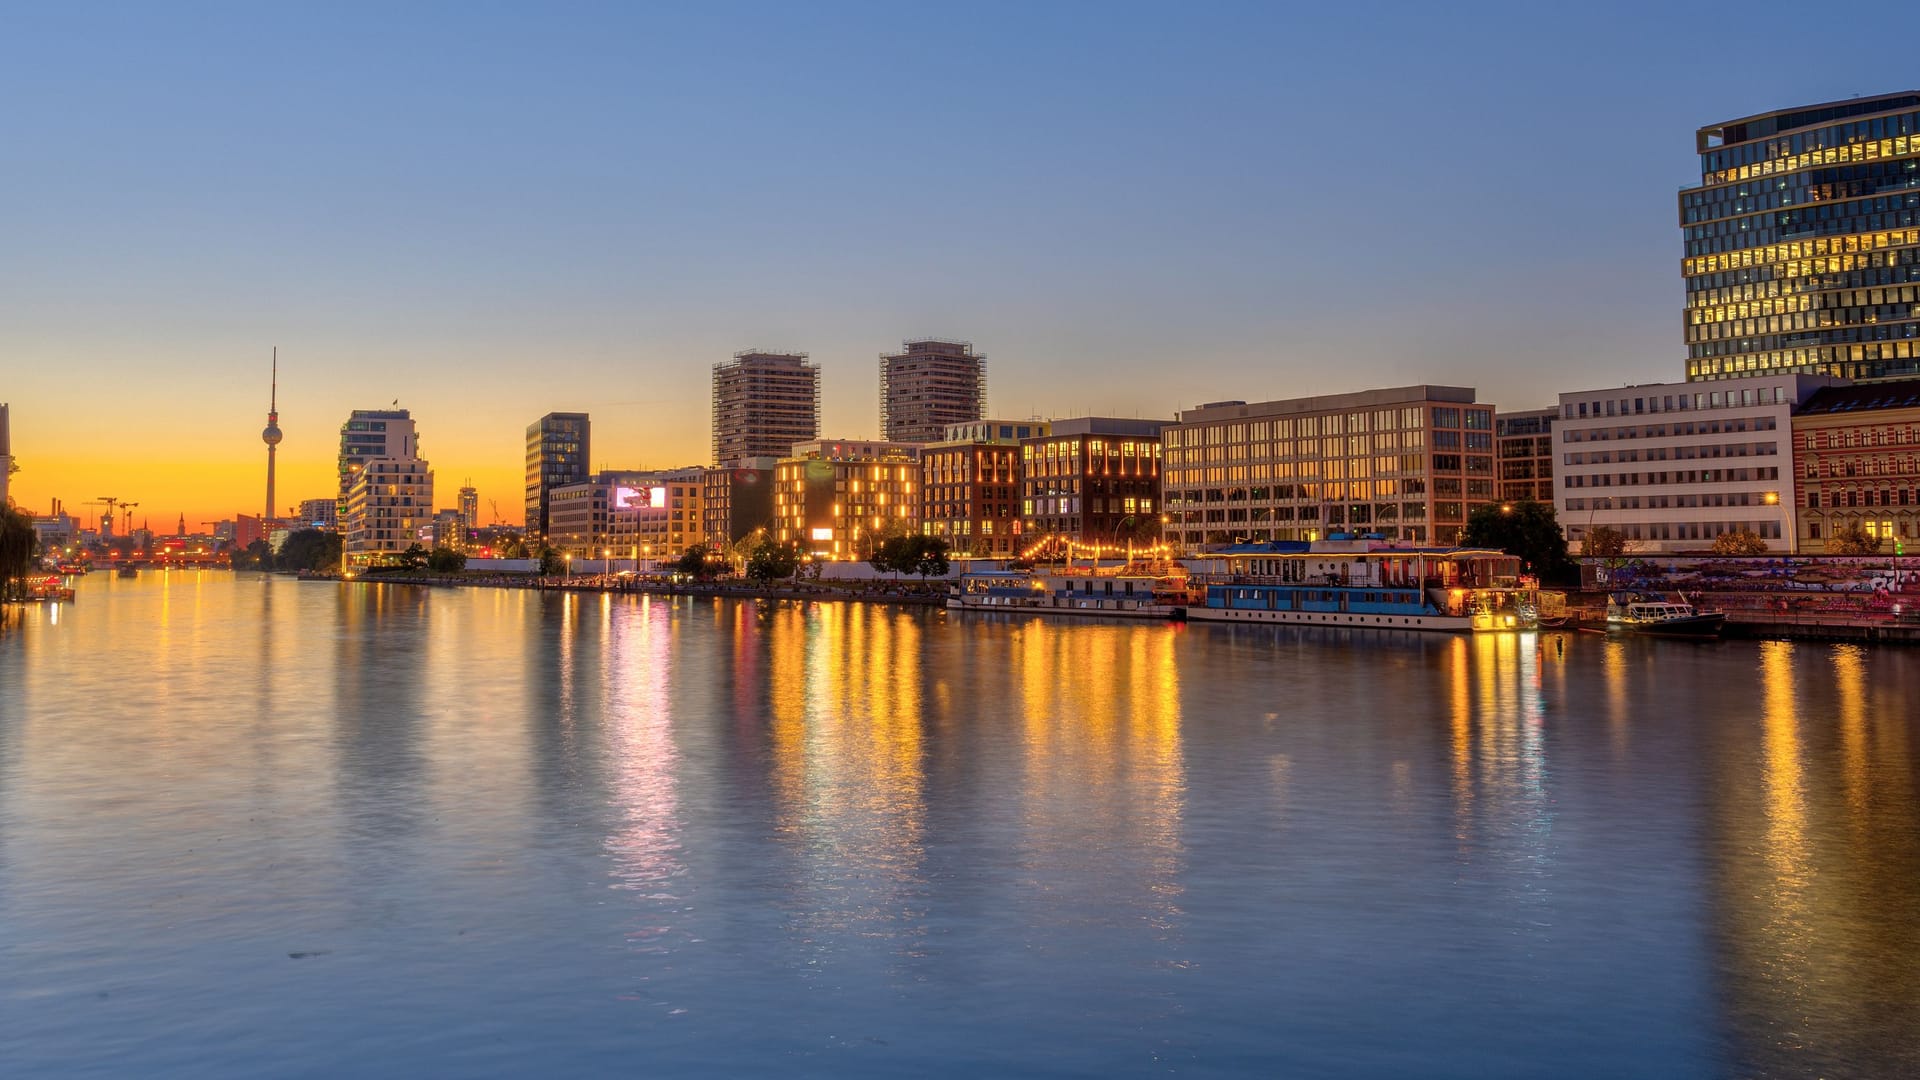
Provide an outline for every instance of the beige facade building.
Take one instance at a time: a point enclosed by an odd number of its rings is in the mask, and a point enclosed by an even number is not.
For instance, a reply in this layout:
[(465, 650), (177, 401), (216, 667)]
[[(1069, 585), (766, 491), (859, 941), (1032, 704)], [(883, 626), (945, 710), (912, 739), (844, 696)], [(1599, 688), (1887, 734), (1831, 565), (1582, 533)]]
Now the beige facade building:
[(1495, 500), (1494, 406), (1477, 402), (1472, 388), (1419, 385), (1354, 393), (1254, 403), (1221, 402), (1186, 411), (1165, 432), (1165, 502), (1170, 538), (1188, 550), (1240, 542), (1279, 540), (1312, 541), (1343, 532), (1422, 544), (1455, 545), (1472, 509)]
[(344, 537), (344, 556), (349, 570), (389, 562), (422, 539), (423, 530), (430, 529), (433, 512), (433, 475), (426, 461), (416, 457), (400, 458), (376, 458), (363, 462), (354, 472), (345, 503), (346, 511), (342, 521)]

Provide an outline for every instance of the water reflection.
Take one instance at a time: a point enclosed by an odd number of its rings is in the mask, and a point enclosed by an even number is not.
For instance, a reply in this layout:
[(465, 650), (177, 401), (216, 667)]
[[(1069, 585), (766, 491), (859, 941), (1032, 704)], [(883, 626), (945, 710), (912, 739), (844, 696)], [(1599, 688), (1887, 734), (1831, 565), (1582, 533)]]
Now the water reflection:
[(298, 1059), (315, 1072), (492, 1075), (613, 1072), (638, 1060), (673, 1074), (1445, 1075), (1920, 1076), (1920, 847), (1913, 654), (1842, 646), (1659, 643), (1545, 635), (1453, 636), (982, 618), (877, 607), (415, 589), (174, 575), (92, 583), (60, 620), (29, 612), (0, 642), (0, 983), (8, 1074), (271, 1073)]
[(1858, 648), (1766, 643), (1758, 647), (1760, 741), (1754, 756), (1724, 745), (1714, 759), (1728, 765), (1751, 761), (1753, 770), (1724, 772), (1716, 785), (1720, 892), (1716, 900), (1728, 1036), (1742, 1076), (1912, 1075), (1920, 1071), (1920, 1044), (1910, 1036), (1920, 1028), (1920, 904), (1912, 885), (1920, 876), (1920, 808), (1913, 799), (1912, 704), (1898, 686), (1874, 687), (1864, 677), (1864, 656)]
[[(1109, 624), (1064, 627), (1034, 618), (1021, 623), (1013, 647), (1013, 677), (1019, 684), (1024, 724), (1022, 864), (1031, 887), (1056, 888), (1055, 880), (1127, 884), (1148, 925), (1164, 936), (1179, 928), (1183, 859), (1182, 818), (1187, 785), (1182, 757), (1180, 675), (1174, 656), (1177, 637), (1164, 628)], [(1077, 918), (1084, 909), (1128, 897), (1053, 895), (1033, 915), (1040, 920)]]
[(924, 880), (921, 874), (926, 810), (923, 790), (921, 624), (911, 613), (868, 605), (820, 604), (786, 607), (773, 614), (772, 713), (777, 835), (799, 861), (794, 914), (795, 933), (812, 946), (831, 935), (855, 934), (909, 955), (924, 932)]

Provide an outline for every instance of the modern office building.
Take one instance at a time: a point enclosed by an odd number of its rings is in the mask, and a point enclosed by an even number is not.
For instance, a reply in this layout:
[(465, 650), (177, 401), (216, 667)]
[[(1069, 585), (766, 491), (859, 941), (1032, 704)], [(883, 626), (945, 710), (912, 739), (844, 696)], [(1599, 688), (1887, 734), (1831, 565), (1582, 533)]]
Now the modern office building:
[(477, 491), (470, 483), (458, 489), (457, 508), (464, 528), (470, 532), (480, 528)]
[(690, 548), (704, 542), (703, 507), (706, 469), (700, 465), (651, 473), (643, 486), (634, 488), (631, 495), (619, 497), (613, 517), (613, 546), (618, 556), (657, 560), (678, 558)]
[(816, 559), (847, 561), (868, 559), (878, 542), (893, 534), (919, 532), (919, 445), (867, 440), (819, 440), (794, 446), (792, 455), (776, 464), (773, 499), (774, 541), (797, 546), (802, 553)]
[(382, 458), (405, 459), (417, 457), (419, 451), (416, 428), (408, 409), (355, 410), (341, 427), (337, 469), (338, 485), (336, 519), (345, 520), (347, 497), (358, 473), (367, 462)]
[(311, 499), (302, 501), (299, 505), (299, 519), (296, 525), (300, 528), (319, 529), (325, 531), (337, 531), (339, 520), (338, 513), (339, 501), (335, 499)]
[(880, 400), (882, 439), (899, 443), (927, 443), (942, 440), (949, 425), (979, 420), (984, 416), (986, 395), (986, 356), (975, 353), (971, 342), (927, 338), (903, 342), (902, 352), (880, 356)]
[(1473, 388), (1419, 385), (1258, 403), (1222, 402), (1180, 412), (1178, 423), (1166, 430), (1166, 511), (1171, 518), (1170, 533), (1188, 550), (1240, 542), (1277, 540), (1312, 541), (1340, 531), (1420, 544), (1455, 545), (1472, 510), (1495, 499), (1494, 407), (1477, 401)]
[(1026, 550), (1037, 553), (1055, 541), (1125, 547), (1131, 544), (1153, 544), (1162, 534), (1162, 465), (1161, 434), (1167, 421), (1101, 417), (1083, 417), (1051, 421), (1049, 433), (1021, 441), (1021, 530)]
[(1856, 525), (1863, 535), (1880, 541), (1881, 553), (1913, 554), (1920, 543), (1920, 380), (1896, 380), (1823, 388), (1808, 397), (1792, 417), (1793, 473), (1800, 497), (1795, 515), (1799, 553), (1824, 554), (1835, 534)]
[(590, 421), (587, 413), (549, 413), (527, 427), (526, 454), (525, 531), (531, 544), (548, 537), (551, 494), (556, 487), (586, 483), (590, 477)]
[(368, 459), (355, 473), (348, 492), (342, 523), (346, 566), (351, 570), (391, 561), (414, 543), (422, 543), (422, 530), (429, 529), (433, 513), (433, 475), (426, 461), (415, 456)]
[(1685, 323), (1688, 381), (1731, 379), (1764, 374), (1804, 373), (1856, 379), (1920, 375), (1920, 90), (1777, 110), (1702, 127), (1696, 134), (1702, 182), (1679, 193), (1679, 216), (1684, 235)]
[(1501, 502), (1524, 501), (1552, 502), (1554, 498), (1552, 461), (1554, 454), (1552, 424), (1558, 413), (1558, 408), (1495, 413), (1496, 478), (1495, 498)]
[(712, 464), (726, 464), (750, 458), (786, 458), (796, 444), (818, 439), (820, 422), (820, 370), (811, 364), (807, 354), (750, 350), (736, 353), (731, 361), (714, 364), (712, 400)]
[(1634, 548), (1648, 553), (1708, 549), (1719, 535), (1746, 529), (1761, 535), (1773, 550), (1789, 551), (1794, 533), (1795, 484), (1792, 451), (1792, 412), (1798, 404), (1835, 380), (1825, 376), (1771, 375), (1707, 384), (1697, 382), (1632, 386), (1560, 394), (1560, 414), (1554, 425), (1556, 448), (1556, 510), (1561, 527), (1576, 554), (1590, 529), (1605, 525), (1620, 531)]
[(728, 465), (707, 469), (703, 478), (702, 509), (704, 544), (719, 553), (758, 530), (771, 528), (773, 524), (773, 488), (778, 459), (770, 457), (736, 459)]

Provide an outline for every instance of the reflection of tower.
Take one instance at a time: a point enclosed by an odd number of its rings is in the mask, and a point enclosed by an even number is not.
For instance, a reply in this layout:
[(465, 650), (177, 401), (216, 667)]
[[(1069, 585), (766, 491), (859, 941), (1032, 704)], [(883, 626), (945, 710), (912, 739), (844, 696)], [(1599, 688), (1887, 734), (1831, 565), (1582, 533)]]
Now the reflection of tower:
[(273, 350), (272, 373), (270, 388), (270, 408), (267, 425), (261, 434), (267, 449), (266, 503), (262, 523), (264, 529), (275, 517), (275, 462), (277, 447), (283, 437), (277, 421), (277, 346)]

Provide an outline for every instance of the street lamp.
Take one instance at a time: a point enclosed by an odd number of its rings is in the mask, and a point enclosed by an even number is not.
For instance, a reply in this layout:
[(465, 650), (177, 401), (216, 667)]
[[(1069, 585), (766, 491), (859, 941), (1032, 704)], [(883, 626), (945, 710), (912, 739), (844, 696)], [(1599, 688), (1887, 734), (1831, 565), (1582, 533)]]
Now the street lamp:
[[(1782, 538), (1785, 543), (1787, 552), (1791, 554), (1797, 545), (1797, 535), (1791, 538), (1785, 536), (1788, 529), (1787, 517), (1783, 512), (1782, 517)], [(1770, 507), (1775, 507), (1781, 505), (1781, 499), (1778, 491), (1766, 491), (1762, 497), (1763, 504)]]

